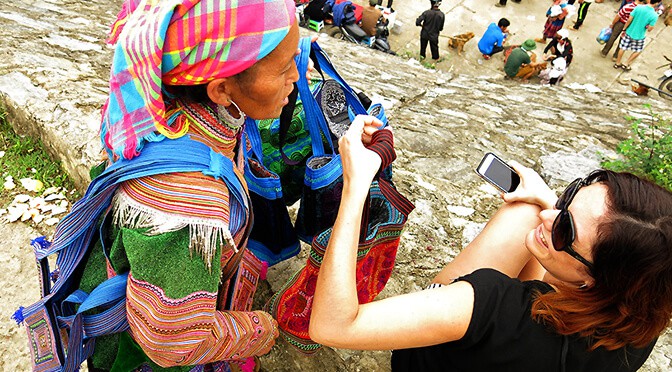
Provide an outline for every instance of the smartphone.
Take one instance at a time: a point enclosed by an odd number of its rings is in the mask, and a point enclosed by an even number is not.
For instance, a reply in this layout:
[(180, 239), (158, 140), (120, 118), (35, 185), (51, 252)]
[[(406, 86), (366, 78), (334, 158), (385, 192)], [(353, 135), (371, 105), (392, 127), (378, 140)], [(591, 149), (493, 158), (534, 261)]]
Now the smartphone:
[(517, 188), (520, 182), (520, 177), (513, 169), (497, 156), (492, 153), (486, 153), (476, 170), (476, 171), (480, 176), (503, 192), (512, 192)]

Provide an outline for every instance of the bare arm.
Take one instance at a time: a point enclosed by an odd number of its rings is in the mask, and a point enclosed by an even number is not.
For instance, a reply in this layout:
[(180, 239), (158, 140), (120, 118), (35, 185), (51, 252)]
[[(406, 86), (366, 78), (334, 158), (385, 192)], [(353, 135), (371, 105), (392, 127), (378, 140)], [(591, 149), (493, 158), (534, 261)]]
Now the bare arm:
[(624, 26), (623, 29), (622, 33), (625, 34), (627, 29), (631, 23), (633, 19), (633, 17), (631, 16), (629, 16), (628, 20)]
[(473, 241), (464, 248), (454, 260), (447, 264), (445, 268), (435, 277), (434, 282), (445, 284), (450, 283), (455, 279), (481, 268), (491, 268), (499, 271), (511, 277), (517, 277), (523, 280), (540, 279), (544, 276), (545, 270), (524, 246), (525, 238), (529, 232), (540, 224), (539, 213), (542, 209), (550, 209), (558, 198), (535, 171), (514, 161), (509, 163), (521, 177), (521, 183), (514, 192), (502, 195), (506, 202), (488, 222), (484, 228)]
[[(311, 317), (309, 333), (313, 340), (334, 347), (358, 349), (391, 349), (423, 346), (461, 339), (465, 333), (471, 319), (474, 292), (470, 284), (462, 282), (442, 288), (397, 296), (362, 305), (358, 303), (355, 278), (357, 246), (363, 205), (373, 176), (380, 166), (380, 158), (373, 152), (364, 148), (361, 138), (364, 134), (364, 119), (358, 116), (347, 133), (339, 142), (339, 149), (342, 157), (344, 173), (344, 183), (343, 194), (338, 214), (319, 274)], [(372, 123), (373, 118), (367, 118), (368, 123)]]
[(614, 27), (616, 23), (620, 21), (620, 17), (617, 13), (616, 15), (612, 21), (610, 27), (610, 28), (614, 29), (612, 28)]

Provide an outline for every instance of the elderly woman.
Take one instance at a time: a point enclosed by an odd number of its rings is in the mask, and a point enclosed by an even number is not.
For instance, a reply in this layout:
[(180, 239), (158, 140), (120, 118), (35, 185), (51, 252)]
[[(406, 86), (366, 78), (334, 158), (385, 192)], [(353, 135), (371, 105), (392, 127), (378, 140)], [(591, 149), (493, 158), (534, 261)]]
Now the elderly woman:
[[(298, 77), (294, 60), (299, 40), (294, 4), (292, 0), (240, 1), (195, 0), (147, 1), (130, 0), (125, 3), (113, 30), (111, 40), (115, 47), (108, 101), (104, 108), (101, 137), (108, 154), (108, 166), (118, 166), (121, 173), (126, 165), (143, 159), (148, 150), (179, 161), (185, 160), (195, 149), (205, 148), (205, 156), (211, 159), (211, 168), (202, 172), (178, 172), (169, 166), (162, 173), (129, 178), (117, 187), (108, 213), (101, 217), (104, 249), (99, 241), (89, 257), (80, 287), (87, 293), (108, 277), (128, 272), (126, 307), (129, 330), (123, 333), (97, 338), (94, 355), (89, 359), (89, 370), (143, 370), (180, 366), (185, 370), (226, 370), (253, 367), (253, 357), (268, 353), (278, 335), (276, 323), (268, 313), (249, 310), (261, 263), (244, 251), (251, 218), (244, 180), (241, 136), (246, 118), (265, 119), (278, 117)], [(245, 274), (237, 279), (235, 273), (242, 270)]]
[(534, 171), (518, 164), (512, 164), (522, 179), (518, 189), (503, 196), (506, 203), (491, 219), (481, 233), (449, 264), (437, 275), (430, 289), (359, 305), (355, 285), (355, 267), (359, 224), (369, 185), (381, 162), (380, 158), (362, 144), (363, 135), (375, 129), (376, 122), (359, 118), (339, 144), (344, 168), (344, 188), (337, 221), (319, 275), (310, 326), (310, 335), (315, 341), (339, 348), (394, 350), (392, 356), (392, 369), (396, 371), (596, 371), (636, 371), (647, 358), (657, 338), (669, 323), (672, 310), (672, 193), (630, 174), (601, 170), (572, 182), (558, 198)]

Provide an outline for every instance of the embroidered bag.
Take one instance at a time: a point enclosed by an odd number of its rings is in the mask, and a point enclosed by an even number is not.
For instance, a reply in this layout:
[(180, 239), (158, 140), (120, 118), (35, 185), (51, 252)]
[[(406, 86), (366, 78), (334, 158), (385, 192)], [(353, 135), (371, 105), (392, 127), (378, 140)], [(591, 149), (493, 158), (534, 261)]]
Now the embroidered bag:
[[(297, 62), (300, 78), (297, 84), (306, 114), (306, 123), (311, 137), (312, 155), (306, 162), (306, 168), (300, 206), (295, 225), (299, 238), (309, 244), (315, 235), (333, 225), (340, 202), (342, 187), (342, 170), (340, 156), (337, 152), (337, 141), (347, 130), (355, 114), (368, 114), (354, 92), (339, 75), (326, 55), (315, 41), (311, 46), (308, 39), (302, 39), (300, 45), (302, 51)], [(320, 86), (314, 97), (303, 74), (307, 68), (309, 55), (313, 61), (317, 70), (330, 76), (334, 80), (325, 80)], [(375, 108), (379, 117), (386, 123), (382, 106), (378, 105)], [(327, 142), (327, 146), (323, 145), (323, 140)]]
[[(75, 371), (94, 351), (96, 337), (125, 331), (129, 327), (126, 317), (126, 273), (114, 276), (98, 286), (89, 294), (77, 289), (88, 251), (102, 234), (101, 230), (95, 228), (99, 218), (109, 207), (115, 190), (120, 183), (130, 179), (164, 173), (177, 172), (200, 172), (223, 180), (232, 194), (231, 202), (236, 204), (249, 216), (248, 206), (249, 202), (242, 185), (234, 172), (231, 160), (213, 151), (205, 145), (185, 137), (157, 144), (148, 142), (140, 155), (131, 160), (122, 159), (111, 165), (91, 182), (84, 197), (74, 204), (71, 212), (58, 223), (53, 243), (38, 238), (32, 242), (37, 260), (41, 290), (41, 299), (27, 308), (20, 308), (14, 316), (18, 322), (25, 322), (34, 371)], [(241, 249), (223, 270), (223, 281), (234, 275), (245, 250)], [(57, 257), (58, 275), (51, 286), (47, 257), (56, 253)], [(95, 315), (83, 314), (94, 307), (101, 311)], [(174, 157), (175, 152), (181, 154), (179, 158)], [(249, 235), (249, 227), (244, 234)], [(75, 311), (75, 304), (80, 307)]]
[(266, 262), (270, 266), (298, 254), (300, 248), (300, 244), (289, 216), (287, 208), (283, 198), (283, 192), (280, 177), (266, 168), (262, 162), (262, 143), (258, 128), (254, 120), (247, 118), (245, 132), (251, 148), (246, 153), (245, 178), (247, 182), (254, 216), (254, 222), (247, 247), (260, 259)]
[[(294, 275), (269, 301), (267, 309), (277, 320), (282, 334), (292, 345), (307, 353), (315, 352), (321, 346), (309, 339), (308, 327), (317, 277), (324, 253), (329, 240), (340, 202), (342, 186), (342, 169), (339, 154), (325, 154), (324, 149), (317, 146), (315, 133), (331, 133), (326, 122), (339, 123), (344, 111), (352, 112), (347, 115), (352, 119), (352, 114), (366, 112), (336, 72), (324, 53), (314, 42), (312, 46), (320, 66), (330, 76), (340, 80), (341, 91), (347, 105), (341, 100), (329, 113), (323, 104), (324, 114), (333, 118), (325, 120), (316, 100), (304, 97), (312, 97), (304, 78), (298, 81), (299, 93), (303, 98), (304, 108), (313, 140), (313, 155), (307, 162), (305, 184), (296, 226), (302, 239), (311, 238), (311, 248), (306, 266)], [(364, 211), (359, 243), (357, 267), (357, 289), (360, 303), (371, 302), (384, 287), (394, 266), (401, 230), (414, 206), (394, 188), (391, 182), (391, 164), (395, 158), (392, 132), (382, 130), (376, 132), (369, 148), (377, 152), (383, 161), (380, 172), (372, 184)], [(306, 43), (302, 40), (300, 60), (297, 64), (301, 75), (307, 65)], [(385, 119), (381, 106), (372, 107), (381, 121)], [(323, 92), (323, 96), (332, 92)], [(327, 140), (332, 141), (329, 134)], [(307, 235), (301, 236), (301, 231)]]
[(295, 88), (288, 98), (290, 102), (284, 106), (280, 118), (272, 120), (262, 120), (256, 121), (261, 143), (263, 163), (268, 170), (278, 175), (282, 185), (283, 199), (288, 206), (293, 204), (300, 199), (305, 169), (305, 161), (311, 154), (311, 139), (305, 125), (305, 114), (302, 103), (298, 95), (298, 90)]
[[(409, 214), (414, 208), (413, 204), (396, 190), (390, 180), (386, 179), (385, 172), (381, 171), (372, 184), (364, 211), (357, 254), (356, 283), (359, 303), (366, 303), (371, 301), (382, 291), (390, 276), (394, 265), (401, 233)], [(269, 301), (267, 308), (277, 321), (282, 335), (289, 343), (305, 353), (312, 353), (322, 347), (310, 339), (308, 331), (313, 299), (319, 270), (332, 232), (332, 227), (315, 236), (312, 242), (308, 260), (305, 267), (292, 276)], [(374, 134), (371, 149), (377, 152), (383, 160), (383, 169), (387, 169), (394, 158), (394, 151), (392, 145), (392, 134), (388, 131), (379, 131)], [(377, 137), (387, 137), (380, 141), (388, 144), (375, 149)]]

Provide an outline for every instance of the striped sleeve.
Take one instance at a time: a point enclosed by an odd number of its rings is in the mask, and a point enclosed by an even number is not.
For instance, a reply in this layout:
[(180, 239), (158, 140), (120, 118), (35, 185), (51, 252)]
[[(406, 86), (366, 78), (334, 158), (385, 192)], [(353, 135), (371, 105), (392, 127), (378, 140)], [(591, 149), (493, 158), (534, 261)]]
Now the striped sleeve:
[(269, 314), (261, 311), (247, 312), (234, 311), (224, 312), (215, 310), (217, 293), (202, 291), (177, 299), (169, 299), (162, 289), (147, 282), (136, 279), (130, 274), (127, 287), (127, 314), (132, 337), (138, 343), (149, 358), (162, 367), (194, 365), (226, 360), (240, 360), (256, 355), (260, 355), (277, 336), (277, 324)]

